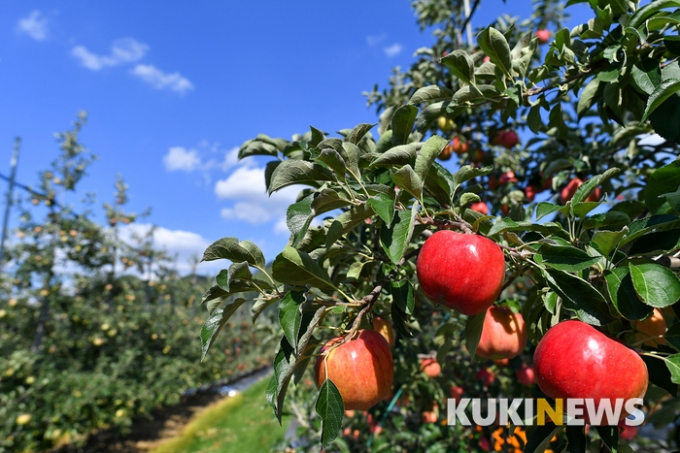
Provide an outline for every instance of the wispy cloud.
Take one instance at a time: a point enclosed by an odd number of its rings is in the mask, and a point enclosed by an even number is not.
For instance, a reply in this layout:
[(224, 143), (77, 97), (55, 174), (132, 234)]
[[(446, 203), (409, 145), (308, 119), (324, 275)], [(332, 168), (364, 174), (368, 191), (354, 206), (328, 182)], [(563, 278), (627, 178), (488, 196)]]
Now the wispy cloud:
[(391, 46), (383, 48), (384, 53), (389, 57), (393, 57), (399, 54), (402, 50), (402, 46), (397, 43), (395, 43), (391, 45)]
[(73, 48), (71, 54), (79, 60), (83, 66), (94, 71), (97, 71), (105, 67), (110, 67), (133, 63), (143, 58), (149, 48), (148, 45), (139, 42), (132, 38), (124, 38), (114, 42), (109, 55), (98, 55), (89, 51), (86, 47), (80, 45)]
[(138, 64), (131, 72), (131, 73), (157, 89), (169, 89), (181, 93), (194, 89), (192, 82), (178, 73), (166, 73), (152, 65)]
[[(211, 144), (205, 140), (198, 144), (197, 148), (187, 148), (180, 146), (171, 147), (163, 157), (163, 164), (167, 171), (178, 171), (192, 172), (198, 170), (206, 172), (216, 169), (226, 171), (238, 164), (238, 146), (228, 150), (221, 149), (219, 143)], [(217, 154), (219, 158), (211, 157), (201, 157), (208, 153), (213, 155)]]
[(48, 32), (48, 20), (37, 10), (33, 10), (27, 17), (20, 19), (17, 26), (17, 30), (22, 33), (28, 34), (32, 38), (39, 41), (46, 39)]
[(366, 40), (369, 46), (373, 47), (377, 45), (381, 42), (383, 42), (386, 37), (385, 33), (381, 35), (371, 35), (366, 37)]

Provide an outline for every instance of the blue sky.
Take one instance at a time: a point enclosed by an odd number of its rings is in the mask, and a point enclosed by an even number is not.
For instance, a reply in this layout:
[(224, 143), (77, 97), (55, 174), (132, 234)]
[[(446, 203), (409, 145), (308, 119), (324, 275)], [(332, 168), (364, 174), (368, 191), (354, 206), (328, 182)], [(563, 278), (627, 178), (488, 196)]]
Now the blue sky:
[[(99, 201), (112, 201), (116, 174), (121, 173), (130, 187), (130, 210), (140, 212), (151, 206), (152, 215), (141, 222), (159, 225), (158, 243), (179, 254), (181, 262), (224, 235), (253, 240), (262, 247), (268, 259), (273, 259), (286, 243), (285, 207), (295, 196), (297, 189), (286, 189), (268, 199), (264, 192), (263, 160), (236, 162), (235, 153), (240, 144), (260, 133), (283, 138), (307, 131), (310, 125), (331, 132), (378, 119), (374, 109), (368, 109), (362, 93), (377, 83), (384, 88), (394, 66), (408, 67), (417, 48), (431, 44), (431, 34), (420, 32), (408, 1), (385, 0), (329, 2), (306, 0), (283, 2), (256, 0), (241, 2), (207, 0), (200, 2), (97, 2), (4, 0), (0, 24), (0, 173), (7, 174), (14, 137), (23, 137), (17, 180), (28, 185), (37, 183), (37, 173), (56, 157), (58, 149), (53, 133), (69, 128), (79, 110), (86, 110), (90, 117), (81, 137), (84, 144), (99, 156), (80, 189), (95, 192)], [(526, 18), (531, 12), (530, 0), (486, 0), (472, 24), (485, 25), (503, 11)], [(214, 267), (203, 265), (198, 269), (211, 272)], [(65, 200), (76, 204), (80, 197)]]

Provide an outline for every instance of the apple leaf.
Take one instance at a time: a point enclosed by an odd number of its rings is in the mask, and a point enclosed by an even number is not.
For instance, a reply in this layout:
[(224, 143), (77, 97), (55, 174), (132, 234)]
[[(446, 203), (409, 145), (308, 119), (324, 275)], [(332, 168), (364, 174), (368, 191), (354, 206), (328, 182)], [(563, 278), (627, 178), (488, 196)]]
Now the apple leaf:
[(246, 300), (242, 298), (238, 298), (225, 306), (224, 309), (214, 311), (206, 321), (201, 330), (200, 337), (202, 346), (201, 363), (205, 358), (208, 351), (214, 342), (219, 332), (229, 319)]
[(586, 252), (573, 246), (556, 245), (546, 244), (542, 245), (539, 251), (540, 253), (535, 255), (534, 259), (538, 263), (542, 263), (556, 269), (573, 272), (580, 271), (586, 269), (595, 264), (599, 261), (601, 257), (592, 257)]
[(547, 202), (540, 202), (536, 207), (536, 221), (537, 221), (546, 216), (555, 212), (559, 211), (566, 207), (557, 205)]
[(646, 108), (640, 122), (640, 124), (644, 123), (649, 116), (671, 96), (675, 95), (680, 89), (680, 80), (670, 79), (662, 82), (655, 88), (654, 92), (649, 95)]
[[(625, 237), (621, 243), (622, 245), (634, 240), (643, 235), (656, 230), (666, 229), (671, 228), (680, 224), (680, 220), (676, 216), (665, 214), (661, 215), (656, 215), (631, 222), (628, 226), (629, 230)], [(649, 185), (644, 189), (646, 194), (649, 190)]]
[(587, 449), (587, 438), (584, 431), (585, 427), (581, 426), (566, 426), (566, 434), (568, 445), (567, 449), (568, 453), (586, 453)]
[(378, 123), (361, 123), (354, 127), (354, 128), (346, 137), (346, 141), (355, 144), (359, 144), (360, 140)]
[(398, 264), (404, 255), (410, 243), (413, 234), (416, 216), (419, 204), (415, 202), (410, 212), (405, 210), (398, 211), (395, 216), (391, 225), (386, 224), (381, 227), (380, 232), (380, 241), (381, 245), (393, 264)]
[(476, 168), (469, 165), (464, 165), (453, 175), (454, 185), (454, 193), (458, 186), (463, 183), (471, 179), (481, 176), (489, 174), (493, 170), (493, 166), (489, 166), (481, 168)]
[(289, 343), (296, 349), (302, 319), (301, 304), (306, 300), (305, 293), (301, 291), (288, 291), (279, 304), (279, 322), (283, 330), (285, 336)]
[(446, 146), (448, 142), (446, 139), (435, 134), (426, 141), (418, 154), (416, 158), (414, 169), (417, 175), (424, 181), (428, 174), (430, 168), (432, 164)]
[(391, 316), (393, 323), (393, 327), (399, 334), (404, 336), (408, 338), (412, 338), (413, 334), (407, 324), (409, 320), (409, 316), (400, 309), (396, 303), (392, 303), (391, 306)]
[(301, 286), (309, 284), (329, 293), (335, 289), (326, 272), (323, 268), (305, 252), (297, 250), (290, 246), (286, 246), (282, 252), (275, 259), (272, 268), (274, 279), (282, 283)]
[(680, 354), (675, 354), (665, 358), (665, 362), (667, 367), (670, 372), (671, 376), (671, 381), (675, 384), (680, 384)]
[(528, 433), (527, 442), (524, 449), (524, 453), (543, 453), (548, 447), (552, 439), (563, 427), (557, 427), (553, 422), (549, 422), (544, 425), (536, 426), (532, 429), (527, 429)]
[(634, 242), (629, 251), (629, 255), (639, 255), (657, 252), (667, 252), (676, 249), (680, 244), (680, 229), (674, 229), (665, 231), (651, 232), (642, 236)]
[(382, 193), (378, 193), (373, 197), (368, 199), (367, 203), (373, 210), (385, 223), (390, 228), (394, 217), (395, 210), (394, 207), (394, 200), (386, 194)]
[(330, 379), (326, 379), (320, 388), (317, 400), (315, 406), (316, 413), (322, 418), (321, 449), (329, 448), (333, 441), (337, 436), (341, 429), (344, 412), (344, 404), (338, 389)]
[(432, 163), (424, 182), (425, 186), (440, 203), (445, 204), (450, 204), (454, 190), (454, 185), (455, 185), (452, 174), (444, 167), (436, 161)]
[(430, 103), (438, 101), (450, 100), (454, 93), (448, 88), (436, 85), (430, 85), (418, 89), (412, 96), (409, 101), (410, 104)]
[(315, 160), (323, 163), (333, 170), (338, 180), (344, 182), (345, 180), (346, 169), (346, 165), (345, 161), (341, 155), (336, 150), (331, 148), (328, 148), (321, 151), (320, 155)]
[(680, 351), (680, 323), (676, 323), (669, 328), (668, 329), (664, 337), (666, 340), (667, 344)]
[(417, 199), (421, 199), (424, 185), (423, 181), (413, 169), (410, 164), (405, 165), (392, 175), (392, 181), (415, 197)]
[(486, 311), (469, 317), (468, 318), (465, 327), (465, 336), (466, 346), (471, 357), (474, 359), (479, 342), (481, 337)]
[(415, 106), (406, 104), (398, 108), (393, 115), (391, 121), (391, 127), (393, 131), (392, 141), (396, 145), (401, 145), (407, 143), (409, 137), (413, 129), (419, 109)]
[(629, 267), (619, 267), (605, 272), (605, 279), (607, 284), (607, 288), (611, 301), (622, 316), (629, 320), (639, 320), (648, 316), (654, 310), (640, 301), (634, 288), (630, 273)]
[(305, 235), (315, 215), (312, 205), (313, 197), (311, 196), (307, 196), (302, 200), (289, 206), (287, 210), (286, 221), (287, 225), (293, 236), (292, 246), (296, 246)]
[(343, 197), (336, 191), (331, 189), (324, 189), (313, 194), (313, 200), (311, 206), (315, 216), (322, 214), (329, 211), (347, 206), (351, 204), (350, 200), (343, 198), (346, 194), (342, 193)]
[(321, 185), (321, 181), (334, 181), (336, 176), (327, 168), (315, 163), (299, 160), (285, 160), (276, 167), (271, 175), (268, 188), (269, 195), (285, 187), (296, 184), (303, 184), (318, 187)]
[(417, 147), (413, 144), (406, 144), (408, 145), (395, 146), (386, 151), (370, 163), (370, 167), (381, 166), (400, 165), (411, 164), (415, 162)]
[(236, 293), (251, 291), (256, 290), (249, 282), (241, 280), (235, 280), (230, 283), (230, 291), (225, 290), (221, 286), (217, 285), (210, 288), (203, 293), (201, 304), (206, 306), (210, 316), (216, 310), (222, 302), (230, 296)]
[(274, 371), (266, 389), (266, 396), (267, 400), (274, 410), (275, 415), (281, 424), (281, 420), (286, 391), (294, 371), (296, 360), (293, 347), (288, 342), (284, 335), (281, 340), (280, 347), (273, 364)]
[(630, 264), (630, 271), (634, 288), (641, 300), (652, 307), (661, 308), (675, 304), (680, 298), (680, 281), (676, 275), (670, 270), (660, 265), (652, 263), (636, 265)]
[[(253, 277), (248, 264), (244, 262), (232, 263), (228, 270), (221, 270), (216, 277), (216, 283), (227, 292), (230, 292), (230, 284), (236, 280), (243, 280), (250, 281)], [(241, 289), (240, 286), (234, 289)]]
[(619, 430), (618, 426), (594, 426), (598, 432), (601, 439), (604, 443), (613, 453), (617, 453), (618, 449)]
[(610, 168), (601, 175), (597, 175), (591, 178), (579, 186), (571, 200), (572, 204), (572, 212), (574, 206), (584, 201), (591, 193), (596, 187), (620, 172), (619, 168)]
[(401, 280), (397, 281), (391, 282), (390, 287), (390, 291), (393, 298), (393, 304), (403, 313), (407, 315), (412, 315), (415, 307), (414, 288), (409, 280)]
[(652, 173), (644, 190), (644, 202), (648, 209), (653, 213), (665, 214), (670, 207), (664, 194), (675, 192), (680, 185), (680, 161), (673, 161), (673, 162), (658, 169)]
[(325, 243), (327, 248), (331, 246), (334, 242), (368, 218), (375, 214), (370, 205), (366, 204), (359, 206), (355, 206), (336, 217), (331, 224), (326, 235)]
[(210, 261), (220, 259), (226, 259), (235, 263), (246, 262), (252, 266), (257, 267), (265, 267), (264, 257), (259, 248), (253, 243), (249, 241), (242, 241), (240, 244), (237, 238), (229, 237), (225, 237), (214, 242), (209, 246), (205, 250), (201, 261)]
[(624, 227), (621, 231), (617, 231), (599, 230), (595, 232), (590, 243), (605, 256), (609, 256), (612, 251), (617, 248), (621, 241), (628, 232), (628, 228)]
[(442, 58), (441, 63), (448, 67), (453, 76), (468, 84), (475, 85), (475, 67), (474, 60), (465, 50), (457, 49)]
[(607, 309), (605, 300), (601, 293), (586, 281), (580, 278), (556, 269), (545, 269), (543, 273), (549, 286), (562, 298), (565, 307), (575, 312), (580, 320), (589, 324), (597, 326), (605, 325), (613, 320)]
[(672, 381), (672, 378), (670, 369), (669, 362), (662, 360), (658, 357), (651, 357), (647, 355), (640, 356), (647, 366), (650, 382), (670, 393), (675, 398), (678, 391), (678, 385)]
[(507, 76), (512, 76), (512, 57), (510, 48), (504, 35), (499, 31), (492, 27), (488, 27), (477, 36), (477, 41), (484, 53), (490, 57), (491, 62), (502, 69)]

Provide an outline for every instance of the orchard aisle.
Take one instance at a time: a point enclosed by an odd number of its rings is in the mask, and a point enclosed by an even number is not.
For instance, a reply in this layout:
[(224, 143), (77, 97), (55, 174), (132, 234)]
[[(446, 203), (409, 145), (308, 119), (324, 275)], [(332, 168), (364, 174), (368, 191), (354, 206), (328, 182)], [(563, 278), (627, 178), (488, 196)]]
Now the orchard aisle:
[[(227, 385), (218, 385), (202, 388), (199, 392), (194, 391), (180, 404), (160, 409), (154, 413), (154, 420), (139, 419), (132, 427), (130, 433), (122, 437), (110, 430), (103, 431), (94, 436), (82, 448), (71, 445), (51, 451), (55, 453), (138, 453), (152, 451), (164, 452), (177, 450), (167, 450), (165, 446), (170, 446), (182, 438), (183, 430), (202, 415), (207, 409), (224, 407), (226, 400), (241, 399), (240, 393), (244, 392), (265, 379), (271, 372), (271, 367), (267, 367), (248, 374)], [(258, 392), (254, 398), (261, 397), (262, 392)], [(228, 394), (230, 390), (236, 390), (236, 394)]]

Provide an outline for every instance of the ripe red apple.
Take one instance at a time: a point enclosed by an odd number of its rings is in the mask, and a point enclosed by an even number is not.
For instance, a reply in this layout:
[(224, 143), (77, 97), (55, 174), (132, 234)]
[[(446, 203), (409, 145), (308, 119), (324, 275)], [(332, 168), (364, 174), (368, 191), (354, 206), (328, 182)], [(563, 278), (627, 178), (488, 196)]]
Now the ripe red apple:
[(638, 432), (638, 427), (634, 426), (630, 426), (626, 425), (624, 421), (621, 421), (618, 426), (619, 430), (619, 438), (624, 440), (629, 441), (633, 440), (636, 436)]
[[(343, 399), (346, 410), (367, 410), (381, 400), (392, 388), (394, 372), (391, 349), (385, 338), (376, 331), (368, 330), (361, 330), (356, 338), (331, 349), (336, 344), (342, 341), (342, 337), (337, 337), (327, 342), (322, 348), (316, 360), (315, 369), (317, 388), (322, 385), (327, 376), (337, 387)], [(323, 354), (326, 350), (330, 351), (327, 355)]]
[(529, 202), (533, 202), (537, 193), (541, 192), (541, 189), (535, 185), (528, 185), (524, 190), (525, 195), (527, 199)]
[(439, 363), (433, 358), (425, 358), (421, 360), (421, 364), (420, 368), (428, 377), (433, 378), (440, 376), (441, 372), (441, 367)]
[(658, 308), (654, 308), (653, 313), (645, 319), (641, 321), (635, 321), (631, 323), (635, 329), (639, 332), (636, 336), (636, 342), (641, 342), (645, 340), (643, 344), (654, 347), (665, 344), (665, 339), (663, 336), (666, 332), (666, 323), (662, 314)]
[(378, 317), (373, 317), (373, 326), (374, 330), (381, 334), (388, 342), (392, 348), (395, 344), (395, 333), (391, 321)]
[(497, 298), (502, 288), (505, 272), (504, 254), (496, 243), (487, 238), (473, 234), (463, 234), (447, 230), (443, 230), (435, 233), (427, 239), (421, 249), (417, 259), (416, 268), (419, 282), (424, 293), (434, 301), (467, 315), (472, 315), (484, 312)]
[(478, 212), (484, 215), (488, 215), (489, 210), (488, 209), (488, 205), (485, 203), (480, 201), (480, 202), (473, 203), (470, 207), (471, 210)]
[(549, 30), (545, 29), (539, 29), (535, 34), (538, 39), (539, 44), (546, 44), (549, 40), (551, 36), (551, 32)]
[(463, 141), (460, 137), (454, 137), (451, 143), (453, 151), (457, 154), (460, 155), (468, 153), (469, 149), (469, 145), (467, 141)]
[(482, 381), (485, 386), (488, 386), (492, 384), (495, 380), (495, 374), (490, 370), (486, 368), (482, 369), (481, 369), (476, 373), (475, 378)]
[(464, 389), (462, 387), (453, 385), (450, 388), (450, 394), (451, 398), (457, 401), (460, 401), (464, 393)]
[(600, 187), (596, 187), (588, 196), (585, 200), (587, 202), (599, 202), (602, 197), (602, 190)]
[(509, 359), (507, 358), (503, 358), (505, 359), (499, 359), (493, 360), (494, 364), (500, 367), (505, 367), (509, 366)]
[[(534, 354), (534, 364), (537, 384), (546, 395), (553, 398), (593, 398), (597, 406), (601, 400), (609, 400), (613, 408), (617, 397), (626, 400), (633, 398), (643, 398), (649, 382), (647, 367), (644, 362), (636, 352), (585, 323), (577, 320), (568, 320), (560, 323), (548, 330), (539, 343)], [(621, 418), (627, 417), (624, 409)], [(585, 415), (586, 423), (591, 423)]]
[(528, 386), (532, 386), (535, 382), (535, 372), (533, 366), (525, 364), (524, 363), (516, 373), (517, 380), (522, 384)]
[(499, 307), (493, 306), (488, 308), (484, 320), (482, 332), (476, 353), (480, 356), (489, 359), (510, 359), (515, 357), (520, 354), (526, 345), (527, 339), (527, 335), (525, 323), (521, 314), (515, 314), (509, 307)]
[(453, 148), (451, 143), (450, 143), (445, 146), (445, 147), (440, 153), (438, 157), (440, 160), (445, 161), (449, 160), (452, 157), (453, 153)]
[(492, 139), (492, 145), (499, 145), (504, 147), (507, 149), (511, 149), (519, 143), (519, 138), (516, 132), (512, 130), (506, 130), (502, 131), (496, 131)]
[(503, 185), (505, 184), (518, 182), (517, 181), (517, 177), (516, 179), (514, 172), (510, 171), (509, 171), (502, 174), (499, 179), (499, 183)]
[(510, 211), (510, 207), (506, 204), (502, 204), (500, 210), (501, 208), (501, 212), (505, 215), (508, 215)]
[(579, 178), (574, 178), (561, 190), (560, 195), (560, 200), (564, 205), (568, 201), (572, 199), (576, 191), (584, 182)]

